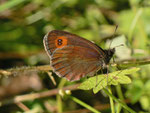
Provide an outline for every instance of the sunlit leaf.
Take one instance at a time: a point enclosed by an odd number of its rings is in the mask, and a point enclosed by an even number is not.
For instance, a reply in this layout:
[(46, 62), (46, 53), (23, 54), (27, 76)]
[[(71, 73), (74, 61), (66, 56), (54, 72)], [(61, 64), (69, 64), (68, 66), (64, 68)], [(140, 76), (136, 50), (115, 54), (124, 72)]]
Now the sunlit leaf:
[(131, 79), (127, 76), (125, 75), (130, 74), (131, 74), (139, 70), (139, 68), (130, 68), (132, 69), (128, 69), (114, 72), (110, 73), (107, 75), (108, 74), (103, 74), (92, 77), (87, 80), (80, 85), (79, 88), (84, 90), (88, 90), (93, 89), (93, 92), (96, 93), (107, 86), (108, 85), (114, 85), (123, 84), (127, 84), (131, 83)]

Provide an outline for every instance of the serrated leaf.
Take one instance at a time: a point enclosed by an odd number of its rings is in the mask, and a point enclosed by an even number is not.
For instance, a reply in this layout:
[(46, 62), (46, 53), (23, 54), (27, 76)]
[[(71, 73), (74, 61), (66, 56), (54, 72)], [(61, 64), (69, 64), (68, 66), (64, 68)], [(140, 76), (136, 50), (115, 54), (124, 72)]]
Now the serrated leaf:
[(93, 88), (93, 86), (97, 85), (93, 82), (91, 81), (96, 81), (96, 78), (91, 77), (93, 78), (87, 80), (81, 84), (78, 88), (85, 90), (89, 90)]
[(131, 83), (131, 79), (127, 76), (125, 75), (130, 74), (131, 74), (139, 70), (141, 68), (133, 68), (129, 69), (118, 71), (113, 72), (108, 74), (109, 75), (105, 74), (97, 75), (98, 76), (91, 77), (81, 84), (78, 88), (85, 90), (88, 90), (93, 89), (93, 92), (96, 93), (107, 86), (108, 85), (114, 85), (123, 84), (127, 84)]
[(118, 82), (121, 84), (127, 84), (131, 83), (131, 79), (127, 76), (124, 75), (120, 76), (119, 77)]

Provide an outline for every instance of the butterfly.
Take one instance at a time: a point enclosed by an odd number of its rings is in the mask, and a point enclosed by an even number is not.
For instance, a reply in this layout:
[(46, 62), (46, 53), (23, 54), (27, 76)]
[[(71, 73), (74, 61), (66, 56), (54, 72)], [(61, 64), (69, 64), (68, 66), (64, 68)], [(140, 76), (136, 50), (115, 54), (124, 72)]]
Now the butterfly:
[(110, 49), (106, 50), (103, 49), (94, 43), (88, 40), (76, 35), (65, 31), (58, 30), (55, 30), (51, 31), (45, 35), (43, 41), (45, 49), (47, 53), (50, 58), (50, 64), (52, 68), (53, 72), (55, 72), (59, 77), (63, 77), (70, 81), (75, 81), (79, 80), (83, 77), (87, 76), (92, 76), (99, 70), (103, 68), (109, 64), (110, 60), (113, 56), (115, 52), (115, 48)]

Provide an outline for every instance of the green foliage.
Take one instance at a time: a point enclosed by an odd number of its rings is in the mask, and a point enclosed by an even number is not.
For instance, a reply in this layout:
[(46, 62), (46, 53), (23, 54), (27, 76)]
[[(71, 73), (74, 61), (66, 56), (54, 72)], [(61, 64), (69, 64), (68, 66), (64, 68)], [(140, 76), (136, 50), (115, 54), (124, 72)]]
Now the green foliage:
[(128, 69), (114, 72), (106, 74), (99, 75), (92, 77), (91, 77), (80, 85), (79, 88), (84, 90), (88, 90), (93, 89), (93, 92), (96, 93), (107, 86), (108, 85), (114, 85), (123, 84), (127, 84), (131, 83), (131, 79), (127, 76), (125, 75), (131, 74), (139, 70), (139, 68), (130, 68), (132, 69)]
[(140, 100), (141, 106), (144, 107), (142, 108), (146, 110), (150, 110), (149, 105), (150, 107), (150, 97), (149, 99), (150, 93), (150, 89), (149, 91), (150, 87), (150, 80), (149, 80), (144, 83), (142, 82), (144, 81), (138, 80), (134, 80), (132, 84), (133, 84), (127, 92), (126, 95), (130, 97), (132, 103), (135, 103)]
[[(112, 40), (111, 48), (123, 44), (125, 46), (116, 48), (115, 58), (119, 63), (121, 71), (109, 70), (110, 72), (108, 76), (103, 74), (92, 77), (82, 83), (79, 88), (85, 90), (72, 92), (72, 95), (93, 107), (100, 103), (108, 103), (108, 100), (103, 93), (97, 93), (102, 89), (105, 91), (106, 86), (113, 86), (109, 93), (105, 93), (109, 96), (111, 106), (117, 107), (115, 103), (113, 106), (113, 100), (120, 106), (118, 112), (127, 112), (123, 110), (134, 111), (130, 109), (133, 109), (137, 112), (150, 112), (150, 75), (149, 77), (150, 69), (150, 57), (149, 59), (150, 51), (150, 0), (2, 0), (0, 3), (0, 68), (6, 69), (7, 68), (20, 67), (26, 65), (36, 65), (49, 64), (49, 60), (44, 50), (42, 41), (45, 34), (50, 31), (55, 29), (68, 31), (74, 33), (94, 42), (104, 49), (108, 49)], [(59, 110), (63, 112), (66, 110), (77, 110), (82, 106), (88, 109), (83, 105), (79, 106), (77, 102), (70, 99), (64, 101), (60, 96), (48, 98), (48, 102), (55, 112), (57, 105)], [(24, 104), (32, 111), (39, 111), (54, 112), (50, 109), (46, 108), (44, 98), (39, 102), (27, 101), (32, 104)], [(11, 104), (9, 108), (0, 107), (0, 112), (8, 112), (12, 113), (21, 111), (19, 107), (15, 109)], [(45, 81), (45, 77), (42, 75), (41, 79), (45, 86), (41, 92), (54, 88), (48, 80)], [(76, 84), (76, 82), (68, 82), (60, 84), (59, 88), (69, 85)], [(131, 100), (129, 109), (123, 100)], [(115, 25), (119, 25), (114, 37), (112, 36), (114, 33)], [(93, 95), (89, 90), (93, 88), (93, 92), (98, 94)], [(111, 110), (106, 107), (108, 113), (112, 112), (116, 110), (109, 111)], [(58, 83), (60, 78), (55, 76)], [(0, 84), (6, 84), (9, 83), (5, 81)], [(118, 92), (115, 87), (120, 87)], [(49, 101), (52, 101), (56, 104), (49, 103)], [(30, 91), (24, 93), (35, 93)], [(142, 57), (144, 59), (139, 61)]]
[[(17, 5), (23, 2), (25, 2), (25, 0), (12, 0), (14, 1), (10, 1), (6, 3), (1, 5), (0, 8), (0, 12), (2, 12), (6, 10), (7, 9), (9, 9), (16, 6)], [(26, 0), (26, 1), (27, 1), (28, 0)]]

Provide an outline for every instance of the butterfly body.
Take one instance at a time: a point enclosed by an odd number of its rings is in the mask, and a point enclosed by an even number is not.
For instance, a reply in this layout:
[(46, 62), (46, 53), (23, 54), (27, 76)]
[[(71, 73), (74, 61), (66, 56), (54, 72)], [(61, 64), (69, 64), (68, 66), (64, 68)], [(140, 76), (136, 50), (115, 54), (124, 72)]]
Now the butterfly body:
[(45, 35), (43, 42), (44, 42), (45, 51), (46, 50), (48, 55), (50, 58), (50, 64), (53, 70), (58, 76), (63, 77), (70, 81), (74, 81), (78, 80), (83, 77), (87, 75), (92, 76), (100, 69), (104, 67), (108, 64), (113, 55), (115, 51), (115, 49), (104, 50), (95, 44), (81, 37), (74, 34), (69, 33), (64, 31), (54, 30)]

